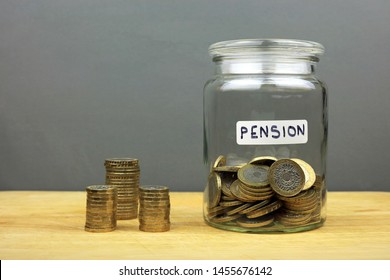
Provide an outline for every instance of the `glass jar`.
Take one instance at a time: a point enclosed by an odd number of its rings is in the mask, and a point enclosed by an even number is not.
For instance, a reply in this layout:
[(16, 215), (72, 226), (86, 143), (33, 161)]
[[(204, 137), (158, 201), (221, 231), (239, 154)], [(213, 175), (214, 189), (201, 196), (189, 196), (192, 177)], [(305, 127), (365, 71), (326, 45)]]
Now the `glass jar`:
[(206, 83), (204, 90), (204, 160), (207, 171), (203, 210), (206, 223), (217, 228), (242, 232), (298, 232), (320, 227), (326, 219), (326, 186), (325, 181), (327, 141), (327, 94), (325, 85), (315, 75), (315, 67), (324, 49), (322, 45), (315, 42), (297, 40), (275, 39), (250, 39), (219, 42), (210, 46), (209, 51), (215, 65), (215, 76)]

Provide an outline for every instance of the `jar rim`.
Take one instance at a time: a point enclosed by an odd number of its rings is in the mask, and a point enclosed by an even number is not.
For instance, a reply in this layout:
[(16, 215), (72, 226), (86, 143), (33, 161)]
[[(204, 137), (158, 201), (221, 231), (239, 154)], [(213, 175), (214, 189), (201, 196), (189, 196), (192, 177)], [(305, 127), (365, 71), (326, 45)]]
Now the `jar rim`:
[(316, 57), (324, 53), (324, 46), (321, 44), (316, 42), (304, 40), (290, 39), (273, 39), (244, 39), (223, 41), (212, 44), (208, 49), (210, 56), (212, 56), (214, 60), (219, 58), (226, 57), (262, 56), (263, 55), (289, 55), (301, 57)]

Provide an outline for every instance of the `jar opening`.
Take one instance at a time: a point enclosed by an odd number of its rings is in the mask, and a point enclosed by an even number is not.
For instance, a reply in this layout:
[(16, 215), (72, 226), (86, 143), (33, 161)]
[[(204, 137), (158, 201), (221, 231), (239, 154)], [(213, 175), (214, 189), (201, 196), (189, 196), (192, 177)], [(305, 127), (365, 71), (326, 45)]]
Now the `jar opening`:
[(242, 40), (236, 40), (224, 41), (213, 44), (209, 47), (209, 53), (215, 62), (216, 61), (226, 58), (257, 58), (274, 56), (277, 57), (285, 57), (307, 59), (314, 61), (318, 61), (318, 56), (324, 54), (324, 47), (320, 44), (316, 42), (302, 40), (288, 39), (246, 39)]

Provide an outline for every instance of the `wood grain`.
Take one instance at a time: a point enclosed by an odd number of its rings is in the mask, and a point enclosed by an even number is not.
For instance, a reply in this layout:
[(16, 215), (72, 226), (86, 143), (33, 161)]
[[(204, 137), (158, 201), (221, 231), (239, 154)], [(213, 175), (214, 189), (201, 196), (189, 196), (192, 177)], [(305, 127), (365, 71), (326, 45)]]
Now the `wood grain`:
[(150, 233), (138, 231), (138, 220), (118, 221), (117, 230), (107, 233), (92, 233), (84, 231), (86, 194), (82, 192), (11, 191), (0, 191), (0, 259), (139, 259), (184, 259), (188, 260), (205, 259), (390, 259), (390, 192), (328, 192), (328, 219), (323, 227), (311, 231), (291, 234), (250, 234), (230, 232), (210, 227), (203, 222), (202, 211), (202, 193), (185, 193), (175, 192), (171, 193), (171, 231), (162, 233)]

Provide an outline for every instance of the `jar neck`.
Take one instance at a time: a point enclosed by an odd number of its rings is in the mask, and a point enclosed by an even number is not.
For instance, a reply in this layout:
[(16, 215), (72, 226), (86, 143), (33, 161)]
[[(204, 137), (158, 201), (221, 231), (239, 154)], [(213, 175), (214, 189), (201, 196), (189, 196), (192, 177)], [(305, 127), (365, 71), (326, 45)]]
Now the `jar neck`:
[(300, 75), (313, 75), (315, 72), (316, 61), (310, 59), (294, 58), (281, 59), (279, 58), (270, 57), (268, 58), (230, 58), (226, 59), (220, 58), (214, 61), (216, 66), (215, 70), (217, 75), (234, 74), (277, 74)]

